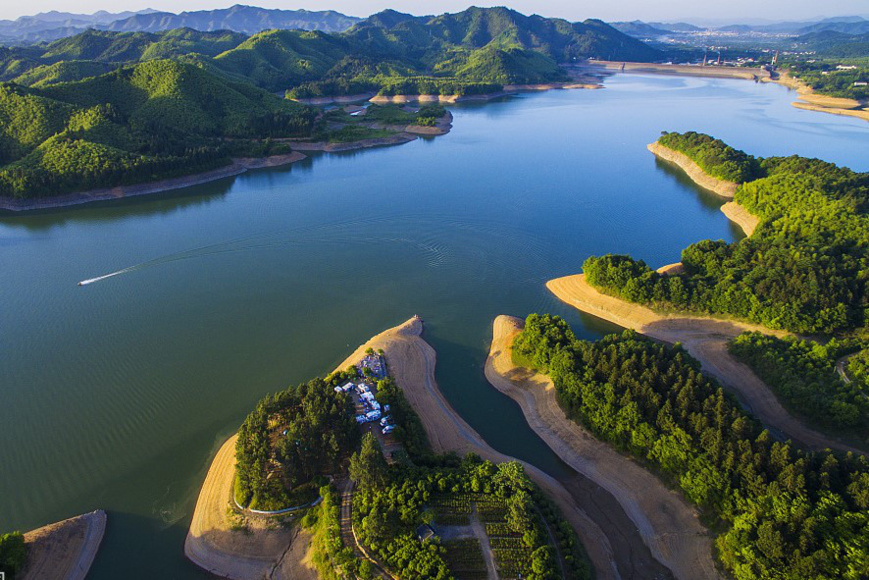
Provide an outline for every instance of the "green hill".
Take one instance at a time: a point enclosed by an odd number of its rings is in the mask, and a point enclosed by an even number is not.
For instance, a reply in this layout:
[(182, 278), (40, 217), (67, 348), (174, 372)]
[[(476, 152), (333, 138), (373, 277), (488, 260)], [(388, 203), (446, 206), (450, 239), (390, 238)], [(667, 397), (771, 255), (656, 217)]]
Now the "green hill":
[[(416, 17), (392, 11), (381, 12), (341, 33), (309, 32), (297, 30), (267, 30), (248, 37), (231, 31), (201, 32), (187, 28), (158, 32), (114, 32), (91, 30), (47, 44), (0, 50), (0, 81), (13, 81), (28, 85), (79, 80), (105, 71), (106, 67), (85, 66), (89, 62), (118, 67), (155, 59), (172, 58), (194, 63), (213, 72), (222, 71), (237, 79), (242, 77), (268, 91), (282, 92), (313, 83), (322, 83), (312, 92), (322, 92), (323, 87), (362, 87), (370, 91), (397, 84), (398, 78), (427, 77), (450, 80), (439, 84), (443, 87), (485, 82), (516, 83), (557, 81), (565, 78), (558, 65), (589, 57), (631, 60), (655, 60), (661, 53), (597, 20), (578, 23), (521, 14), (504, 8), (472, 8), (463, 12), (432, 17)], [(347, 69), (346, 63), (364, 61), (378, 70)], [(44, 67), (72, 61), (83, 64), (47, 71)]]
[(313, 109), (279, 98), (245, 83), (232, 83), (196, 67), (170, 60), (154, 60), (85, 80), (36, 89), (5, 85), (0, 93), (0, 173), (0, 194), (27, 197), (142, 181), (189, 173), (228, 163), (230, 155), (244, 153), (250, 139), (309, 135), (317, 113)]

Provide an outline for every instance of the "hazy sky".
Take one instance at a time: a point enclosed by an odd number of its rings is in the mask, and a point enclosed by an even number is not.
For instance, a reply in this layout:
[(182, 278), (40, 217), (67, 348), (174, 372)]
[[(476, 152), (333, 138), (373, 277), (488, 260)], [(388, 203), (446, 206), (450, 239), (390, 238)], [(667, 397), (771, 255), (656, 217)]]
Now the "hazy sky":
[(434, 14), (459, 11), (471, 5), (486, 6), (506, 5), (524, 13), (533, 13), (576, 20), (592, 17), (608, 20), (721, 20), (731, 22), (755, 21), (760, 19), (785, 20), (809, 19), (820, 16), (869, 15), (869, 0), (734, 0), (720, 0), (716, 2), (692, 0), (516, 0), (493, 2), (462, 0), (288, 0), (162, 0), (32, 0), (26, 1), (0, 0), (0, 19), (11, 19), (23, 15), (52, 10), (81, 13), (91, 13), (98, 10), (107, 10), (113, 12), (150, 8), (173, 12), (227, 7), (238, 2), (270, 8), (305, 8), (315, 10), (334, 9), (351, 15), (364, 16), (388, 8), (416, 14)]

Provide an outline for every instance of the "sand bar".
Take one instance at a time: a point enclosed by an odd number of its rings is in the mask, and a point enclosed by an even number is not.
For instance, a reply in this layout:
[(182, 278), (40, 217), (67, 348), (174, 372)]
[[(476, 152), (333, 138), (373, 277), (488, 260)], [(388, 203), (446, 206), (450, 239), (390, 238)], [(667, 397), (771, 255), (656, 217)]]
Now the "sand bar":
[(28, 552), (26, 565), (20, 577), (23, 580), (84, 580), (95, 558), (105, 532), (107, 516), (102, 509), (50, 524), (24, 534), (24, 539)]
[(15, 211), (25, 211), (65, 207), (93, 202), (156, 194), (203, 184), (239, 175), (254, 169), (270, 168), (288, 165), (307, 158), (301, 153), (295, 151), (289, 154), (260, 158), (241, 158), (233, 159), (232, 163), (223, 167), (201, 173), (134, 185), (127, 185), (35, 199), (23, 199), (0, 197), (0, 210)]
[(626, 328), (633, 329), (651, 338), (669, 343), (681, 342), (685, 349), (701, 363), (702, 369), (736, 394), (745, 407), (767, 426), (801, 443), (807, 448), (817, 450), (829, 448), (845, 451), (863, 452), (838, 440), (810, 428), (786, 411), (773, 392), (753, 371), (730, 354), (726, 346), (730, 340), (745, 331), (757, 331), (776, 336), (784, 336), (788, 333), (745, 322), (684, 314), (661, 314), (647, 307), (604, 294), (587, 283), (583, 274), (549, 280), (546, 287), (562, 301), (584, 312)]
[(699, 520), (696, 510), (679, 495), (669, 489), (649, 471), (618, 452), (608, 444), (597, 439), (584, 428), (568, 418), (558, 404), (554, 385), (548, 376), (515, 365), (512, 360), (512, 342), (525, 325), (522, 319), (501, 315), (494, 320), (492, 342), (485, 368), (486, 377), (494, 387), (517, 402), (530, 426), (564, 462), (608, 491), (616, 498), (637, 528), (654, 555), (672, 571), (676, 578), (685, 580), (721, 578), (714, 564), (712, 538)]

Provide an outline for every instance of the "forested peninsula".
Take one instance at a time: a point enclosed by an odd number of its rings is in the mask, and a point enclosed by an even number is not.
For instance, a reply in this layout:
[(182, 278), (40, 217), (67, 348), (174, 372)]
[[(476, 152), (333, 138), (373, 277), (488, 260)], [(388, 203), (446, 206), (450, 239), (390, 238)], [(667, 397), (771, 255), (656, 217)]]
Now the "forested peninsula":
[[(419, 336), (423, 322), (415, 316), (401, 326), (385, 331), (358, 349), (334, 373), (265, 397), (243, 423), (238, 434), (221, 447), (203, 486), (185, 546), (185, 554), (200, 566), (222, 576), (290, 578), (512, 578), (584, 580), (592, 578), (591, 564), (573, 528), (542, 486), (557, 484), (537, 471), (479, 445), (480, 454), (444, 452), (443, 441), (430, 439), (432, 418), (442, 431), (452, 431), (445, 421), (456, 414), (432, 399), (434, 352)], [(431, 410), (424, 424), (417, 412)]]
[(699, 364), (679, 346), (666, 346), (628, 331), (593, 342), (577, 340), (568, 325), (558, 317), (532, 314), (527, 318), (524, 331), (515, 338), (513, 350), (514, 363), (548, 374), (555, 386), (559, 403), (569, 417), (621, 451), (639, 460), (701, 509), (704, 521), (713, 529), (724, 528), (716, 540), (719, 562), (737, 579), (783, 578), (858, 579), (869, 574), (869, 461), (863, 454), (802, 451), (789, 442), (776, 442), (722, 387), (700, 373)]
[(384, 136), (380, 133), (361, 130), (332, 137), (321, 110), (290, 100), (334, 95), (436, 95), (461, 96), (498, 93), (507, 85), (564, 83), (572, 78), (563, 65), (588, 57), (610, 57), (643, 60), (656, 58), (659, 52), (595, 19), (577, 23), (520, 14), (504, 8), (476, 9), (434, 17), (417, 17), (390, 11), (377, 14), (340, 33), (291, 30), (266, 31), (249, 36), (229, 31), (208, 32), (180, 29), (157, 33), (89, 31), (50, 43), (0, 49), (0, 198), (35, 198), (159, 180), (198, 173), (229, 165), (233, 159), (289, 154), (296, 140), (361, 141)]
[(801, 333), (834, 334), (866, 330), (867, 272), (869, 268), (869, 226), (866, 213), (869, 190), (869, 174), (855, 172), (820, 160), (797, 157), (754, 158), (708, 136), (688, 133), (662, 136), (668, 146), (683, 151), (709, 174), (732, 179), (740, 184), (734, 200), (761, 220), (753, 235), (733, 243), (705, 240), (692, 245), (682, 251), (683, 271), (676, 275), (661, 275), (641, 261), (628, 256), (608, 255), (586, 259), (583, 268), (589, 283), (604, 292), (632, 302), (648, 304), (658, 308), (737, 317), (772, 328)]

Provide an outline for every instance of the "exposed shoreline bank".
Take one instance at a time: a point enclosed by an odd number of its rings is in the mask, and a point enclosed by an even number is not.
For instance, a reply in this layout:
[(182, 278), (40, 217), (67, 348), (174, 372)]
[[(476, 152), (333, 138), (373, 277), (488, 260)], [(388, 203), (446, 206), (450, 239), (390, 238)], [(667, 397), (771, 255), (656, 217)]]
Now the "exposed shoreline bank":
[(444, 104), (453, 104), (467, 102), (483, 102), (525, 92), (535, 92), (551, 90), (596, 89), (604, 88), (602, 84), (595, 82), (590, 78), (581, 77), (573, 80), (562, 82), (530, 84), (512, 84), (504, 85), (501, 91), (476, 95), (431, 95), (419, 94), (379, 95), (375, 93), (365, 93), (343, 96), (330, 96), (293, 99), (299, 103), (316, 106), (353, 104), (367, 101), (376, 104), (408, 104), (412, 103), (429, 104), (437, 103)]
[(686, 155), (670, 148), (656, 141), (647, 145), (647, 149), (660, 159), (675, 165), (681, 169), (699, 186), (710, 191), (723, 198), (730, 200), (734, 198), (738, 185), (737, 183), (718, 179), (708, 174)]
[(139, 184), (118, 186), (36, 199), (19, 199), (0, 196), (0, 210), (16, 212), (59, 208), (101, 201), (120, 199), (155, 194), (186, 188), (240, 175), (250, 170), (279, 167), (293, 164), (307, 157), (296, 150), (288, 154), (259, 158), (236, 158), (229, 165), (205, 172)]
[(681, 343), (687, 352), (699, 361), (703, 370), (737, 395), (745, 407), (764, 424), (814, 450), (829, 448), (860, 453), (864, 452), (810, 428), (786, 411), (773, 392), (753, 371), (730, 354), (726, 345), (730, 340), (745, 331), (757, 331), (776, 336), (786, 336), (786, 332), (772, 330), (752, 323), (688, 314), (661, 314), (645, 306), (628, 302), (602, 293), (588, 283), (582, 273), (548, 281), (545, 286), (560, 300), (584, 312), (626, 328), (632, 329), (651, 338), (672, 344)]
[(737, 203), (734, 199), (738, 184), (718, 179), (709, 175), (686, 155), (656, 142), (647, 145), (648, 150), (654, 154), (657, 158), (677, 166), (697, 185), (729, 201), (723, 205), (720, 209), (725, 216), (740, 227), (747, 236), (751, 236), (760, 222), (760, 218), (751, 213), (745, 208)]
[(592, 70), (596, 68), (611, 72), (633, 73), (640, 74), (662, 74), (676, 76), (692, 76), (718, 78), (730, 78), (748, 80), (761, 80), (770, 77), (770, 73), (761, 68), (704, 66), (696, 65), (663, 64), (620, 61), (589, 60), (585, 66)]
[(529, 425), (564, 462), (611, 493), (623, 508), (655, 556), (671, 570), (678, 580), (720, 579), (712, 557), (713, 549), (712, 538), (700, 522), (696, 510), (679, 495), (672, 492), (652, 473), (598, 439), (581, 426), (569, 419), (557, 403), (554, 385), (548, 376), (515, 365), (512, 360), (512, 342), (525, 325), (523, 320), (501, 314), (493, 322), (493, 338), (485, 368), (486, 378), (497, 390), (510, 397), (519, 405)]
[(596, 69), (612, 73), (656, 74), (674, 76), (741, 79), (779, 84), (798, 92), (798, 100), (791, 103), (794, 107), (805, 110), (853, 117), (869, 121), (869, 103), (818, 94), (808, 86), (784, 72), (775, 75), (762, 68), (726, 67), (690, 65), (643, 63), (622, 61), (590, 61), (584, 66), (591, 70)]
[(84, 580), (92, 565), (104, 536), (107, 518), (105, 511), (97, 510), (92, 512), (47, 525), (25, 533), (24, 538), (28, 550), (26, 566), (20, 576), (21, 580)]
[(793, 102), (792, 106), (805, 110), (853, 117), (869, 121), (869, 103), (858, 101), (854, 99), (833, 97), (816, 93), (812, 88), (798, 79), (791, 76), (786, 72), (782, 72), (778, 76), (764, 81), (779, 84), (797, 92), (798, 100)]
[(322, 142), (307, 142), (294, 139), (277, 139), (273, 141), (291, 144), (292, 153), (259, 158), (234, 158), (229, 165), (198, 173), (144, 183), (112, 187), (34, 199), (23, 199), (0, 197), (0, 212), (23, 212), (63, 208), (95, 202), (159, 194), (205, 184), (240, 175), (252, 170), (281, 167), (291, 165), (307, 158), (306, 152), (319, 152), (334, 153), (405, 144), (416, 140), (420, 137), (434, 137), (448, 134), (452, 128), (453, 115), (448, 112), (432, 127), (413, 125), (392, 128), (396, 133), (390, 136), (342, 143)]

